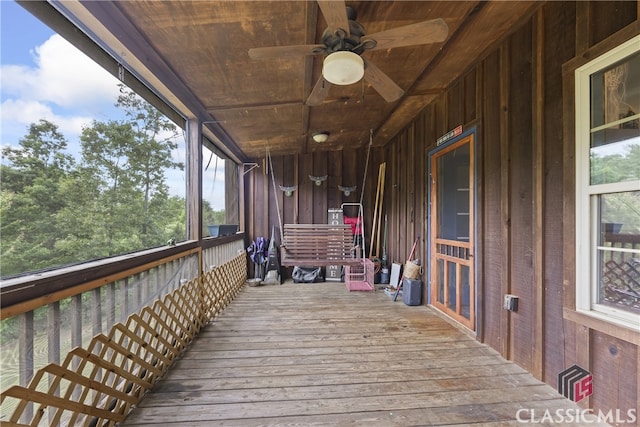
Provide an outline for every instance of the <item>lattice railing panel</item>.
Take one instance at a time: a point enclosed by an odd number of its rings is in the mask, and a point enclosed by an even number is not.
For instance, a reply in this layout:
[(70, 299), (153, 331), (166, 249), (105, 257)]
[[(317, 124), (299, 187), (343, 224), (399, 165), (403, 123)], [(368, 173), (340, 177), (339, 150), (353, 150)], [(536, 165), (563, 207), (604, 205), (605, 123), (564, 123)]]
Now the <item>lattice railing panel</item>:
[(94, 337), (86, 349), (79, 347), (72, 350), (61, 364), (49, 364), (38, 370), (27, 386), (12, 386), (2, 393), (0, 400), (2, 406), (11, 402), (11, 416), (2, 421), (0, 425), (25, 426), (49, 426), (66, 425), (89, 426), (112, 426), (124, 419), (129, 412), (167, 371), (176, 359), (183, 354), (203, 326), (220, 313), (238, 293), (247, 280), (246, 255), (243, 251), (229, 261), (204, 273), (198, 278), (182, 284), (179, 288), (141, 309), (139, 313), (130, 315), (124, 324), (116, 322), (107, 335), (99, 334)]
[(214, 267), (210, 270), (204, 273), (202, 277), (202, 297), (205, 309), (204, 317), (209, 321), (219, 314), (230, 302), (237, 294), (247, 279), (246, 262), (246, 256), (243, 252), (230, 261), (218, 267)]
[(604, 301), (628, 307), (636, 310), (640, 310), (640, 259), (633, 258), (626, 260), (610, 260), (605, 263), (604, 267), (602, 280), (603, 288), (603, 297)]

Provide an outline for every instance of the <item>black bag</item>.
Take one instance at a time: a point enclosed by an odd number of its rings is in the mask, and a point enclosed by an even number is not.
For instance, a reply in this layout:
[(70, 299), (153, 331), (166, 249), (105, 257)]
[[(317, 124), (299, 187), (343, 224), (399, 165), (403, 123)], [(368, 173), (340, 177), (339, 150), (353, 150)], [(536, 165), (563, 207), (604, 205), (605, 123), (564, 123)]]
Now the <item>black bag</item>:
[(323, 282), (324, 280), (321, 267), (305, 267), (295, 266), (292, 273), (292, 278), (295, 283), (310, 283)]

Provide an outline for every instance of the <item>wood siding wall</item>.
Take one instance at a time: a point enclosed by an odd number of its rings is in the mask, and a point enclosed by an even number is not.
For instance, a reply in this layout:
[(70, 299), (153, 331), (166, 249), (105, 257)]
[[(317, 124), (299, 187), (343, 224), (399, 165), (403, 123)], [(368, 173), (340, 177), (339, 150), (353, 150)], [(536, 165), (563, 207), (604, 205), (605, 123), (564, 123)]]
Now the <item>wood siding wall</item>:
[[(477, 151), (477, 286), (478, 338), (555, 388), (558, 373), (576, 363), (594, 374), (594, 394), (580, 403), (600, 409), (637, 409), (640, 392), (640, 355), (638, 335), (608, 331), (583, 322), (569, 311), (575, 307), (574, 250), (574, 198), (573, 141), (566, 136), (573, 123), (573, 90), (567, 92), (565, 65), (576, 58), (588, 58), (587, 50), (618, 33), (638, 33), (640, 9), (639, 2), (548, 2), (449, 88), (416, 117), (414, 121), (385, 147), (372, 150), (364, 198), (366, 227), (370, 230), (379, 163), (387, 162), (384, 209), (389, 219), (388, 249), (389, 261), (404, 262), (416, 237), (420, 237), (416, 258), (425, 259), (428, 209), (427, 160), (437, 138), (458, 125), (476, 129)], [(291, 199), (276, 191), (284, 222), (326, 222), (326, 207), (337, 207), (343, 201), (359, 201), (367, 149), (274, 158), (276, 183), (300, 186)], [(270, 227), (278, 223), (272, 187), (262, 167), (247, 182), (247, 235), (268, 235)], [(519, 311), (513, 314), (502, 309), (502, 297), (506, 292), (520, 296)], [(337, 185), (358, 185), (357, 194), (345, 199), (337, 190)], [(322, 175), (329, 173), (329, 178), (320, 189), (314, 187), (307, 174)]]
[[(246, 219), (246, 233), (251, 241), (260, 236), (270, 238), (274, 229), (276, 240), (280, 244), (280, 223), (326, 223), (328, 218), (328, 209), (340, 208), (343, 203), (359, 203), (364, 182), (365, 225), (369, 229), (372, 220), (379, 165), (384, 161), (384, 150), (380, 148), (371, 148), (369, 155), (368, 173), (365, 182), (364, 175), (367, 161), (368, 141), (365, 146), (357, 149), (328, 152), (317, 152), (299, 155), (283, 156), (273, 156), (271, 160), (275, 179), (275, 190), (269, 170), (270, 164), (268, 157), (259, 160), (259, 167), (246, 174), (244, 178), (245, 195), (244, 200), (244, 212)], [(339, 190), (338, 186), (350, 187), (357, 186), (356, 191), (347, 196)], [(319, 187), (308, 176), (329, 176)], [(285, 196), (281, 186), (298, 186), (291, 196)], [(356, 216), (357, 207), (345, 207), (345, 215)]]

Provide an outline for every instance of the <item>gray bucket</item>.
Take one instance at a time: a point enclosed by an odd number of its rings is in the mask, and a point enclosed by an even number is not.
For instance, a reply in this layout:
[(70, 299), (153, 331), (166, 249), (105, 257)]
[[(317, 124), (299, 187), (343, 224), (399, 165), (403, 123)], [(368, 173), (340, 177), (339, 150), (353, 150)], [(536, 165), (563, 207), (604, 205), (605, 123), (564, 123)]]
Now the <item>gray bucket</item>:
[(390, 276), (389, 269), (388, 267), (383, 267), (381, 270), (381, 280), (380, 278), (381, 284), (389, 284), (390, 280)]

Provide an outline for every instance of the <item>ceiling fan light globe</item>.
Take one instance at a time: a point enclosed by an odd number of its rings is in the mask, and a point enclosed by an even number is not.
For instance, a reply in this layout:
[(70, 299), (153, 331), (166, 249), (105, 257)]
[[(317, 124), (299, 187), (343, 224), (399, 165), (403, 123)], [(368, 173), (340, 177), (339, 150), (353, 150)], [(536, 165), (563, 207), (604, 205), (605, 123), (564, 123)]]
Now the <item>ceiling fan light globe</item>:
[(355, 53), (348, 51), (337, 51), (329, 55), (324, 59), (323, 66), (323, 77), (329, 82), (336, 85), (349, 85), (358, 82), (364, 75), (364, 62), (362, 58)]
[(329, 136), (329, 132), (325, 131), (320, 131), (322, 132), (317, 132), (312, 135), (313, 140), (318, 143), (323, 143), (327, 141)]

